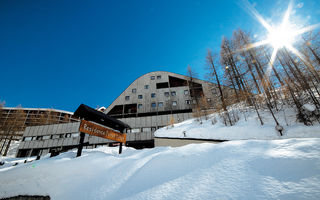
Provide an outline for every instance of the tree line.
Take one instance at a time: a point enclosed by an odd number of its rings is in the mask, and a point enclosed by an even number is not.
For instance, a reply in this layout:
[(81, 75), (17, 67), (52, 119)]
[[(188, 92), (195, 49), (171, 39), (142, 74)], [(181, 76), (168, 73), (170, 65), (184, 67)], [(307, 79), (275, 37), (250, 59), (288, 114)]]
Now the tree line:
[[(231, 38), (223, 37), (220, 48), (220, 52), (213, 52), (209, 49), (206, 58), (208, 79), (217, 85), (219, 96), (219, 101), (218, 106), (215, 106), (215, 111), (219, 112), (223, 119), (226, 125), (234, 125), (238, 118), (232, 115), (227, 108), (231, 105), (238, 103), (255, 110), (261, 124), (265, 124), (260, 114), (260, 109), (267, 109), (272, 116), (280, 131), (281, 127), (275, 113), (287, 106), (294, 107), (297, 112), (297, 119), (306, 125), (312, 125), (320, 120), (320, 91), (319, 87), (320, 81), (320, 53), (319, 49), (320, 39), (320, 33), (310, 32), (302, 36), (302, 40), (295, 45), (297, 51), (290, 50), (285, 47), (279, 48), (276, 55), (272, 55), (273, 49), (267, 45), (254, 47), (253, 44), (256, 42), (250, 34), (238, 28), (233, 34)], [(199, 110), (209, 110), (200, 103), (201, 99), (198, 99), (193, 106), (195, 114), (199, 116)], [(194, 72), (189, 66), (187, 75), (193, 77)], [(232, 94), (224, 89), (224, 85), (233, 90)], [(202, 116), (207, 114), (202, 112)]]

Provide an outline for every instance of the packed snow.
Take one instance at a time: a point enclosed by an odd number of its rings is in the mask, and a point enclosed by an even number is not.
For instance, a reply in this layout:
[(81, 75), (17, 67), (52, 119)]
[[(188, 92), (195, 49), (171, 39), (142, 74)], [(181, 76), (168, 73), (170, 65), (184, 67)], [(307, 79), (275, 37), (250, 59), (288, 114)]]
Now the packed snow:
[[(46, 157), (32, 162), (24, 163), (22, 159), (6, 158), (1, 158), (6, 164), (0, 167), (1, 184), (0, 189), (0, 199), (17, 195), (49, 195), (54, 200), (69, 199), (168, 199), (291, 199), (301, 199), (316, 200), (320, 199), (320, 138), (306, 138), (304, 139), (263, 140), (232, 141), (216, 144), (192, 144), (178, 148), (162, 147), (150, 149), (136, 150), (124, 147), (123, 154), (118, 154), (118, 148), (106, 147), (90, 150), (84, 150), (83, 156), (76, 158), (76, 150), (68, 152), (52, 158)], [(12, 166), (15, 162), (21, 162), (17, 166)]]
[[(257, 139), (273, 139), (296, 138), (304, 138), (309, 137), (316, 138), (320, 138), (320, 126), (317, 122), (312, 126), (306, 126), (302, 123), (298, 122), (296, 118), (296, 112), (291, 107), (275, 113), (275, 115), (280, 125), (284, 129), (281, 136), (277, 129), (278, 127), (269, 111), (265, 110), (259, 110), (260, 114), (265, 125), (261, 125), (259, 118), (254, 110), (242, 110), (240, 113), (237, 109), (231, 110), (230, 114), (231, 116), (235, 115), (240, 119), (232, 126), (226, 126), (223, 122), (218, 114), (213, 114), (208, 116), (208, 119), (203, 118), (201, 123), (194, 118), (169, 126), (159, 129), (155, 133), (155, 137), (184, 138), (209, 139), (216, 140), (234, 140)], [(307, 104), (304, 106), (311, 110), (313, 105)]]

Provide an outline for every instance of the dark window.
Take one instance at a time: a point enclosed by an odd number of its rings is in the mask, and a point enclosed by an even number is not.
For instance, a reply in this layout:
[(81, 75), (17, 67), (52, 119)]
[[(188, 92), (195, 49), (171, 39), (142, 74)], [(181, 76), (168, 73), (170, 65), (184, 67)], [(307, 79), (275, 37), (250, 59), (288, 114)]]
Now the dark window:
[(153, 132), (156, 131), (156, 127), (151, 127), (151, 131)]
[(122, 114), (123, 110), (123, 107), (125, 106), (121, 105), (117, 105), (113, 107), (108, 113), (108, 115)]
[(68, 138), (72, 137), (71, 136), (71, 133), (67, 133), (65, 137)]
[(36, 140), (42, 140), (43, 138), (43, 136), (37, 136)]
[(157, 107), (156, 106), (156, 103), (152, 103), (151, 106), (153, 108)]
[(193, 97), (201, 97), (203, 94), (202, 84), (197, 83), (193, 82), (189, 82), (190, 86), (189, 85), (190, 89), (190, 96)]
[(157, 89), (168, 88), (169, 88), (169, 86), (168, 82), (164, 82), (160, 83), (157, 83), (156, 86)]
[(165, 92), (164, 95), (167, 97), (169, 97), (169, 92)]
[(137, 111), (137, 104), (126, 104), (124, 107), (124, 113), (136, 113)]
[(161, 79), (161, 75), (158, 75), (157, 78), (158, 80)]
[(136, 93), (136, 89), (134, 89), (136, 88), (132, 89), (132, 93)]
[(184, 101), (187, 103), (185, 104), (191, 104), (191, 101), (189, 100)]
[(125, 99), (127, 102), (130, 98), (130, 96), (125, 96)]
[(138, 95), (138, 99), (143, 99), (143, 95)]
[(155, 80), (155, 76), (151, 76), (151, 80)]
[(175, 87), (188, 86), (188, 84), (187, 80), (174, 77), (170, 76), (169, 75), (169, 79), (170, 87)]
[(144, 87), (145, 89), (149, 89), (149, 85), (145, 85)]
[(163, 102), (158, 102), (158, 107), (163, 107)]
[(156, 96), (156, 94), (155, 93), (151, 93), (151, 98), (155, 98)]
[(144, 106), (142, 104), (138, 104), (138, 109), (140, 109)]
[(171, 96), (176, 96), (176, 92), (174, 91), (172, 91), (171, 94)]

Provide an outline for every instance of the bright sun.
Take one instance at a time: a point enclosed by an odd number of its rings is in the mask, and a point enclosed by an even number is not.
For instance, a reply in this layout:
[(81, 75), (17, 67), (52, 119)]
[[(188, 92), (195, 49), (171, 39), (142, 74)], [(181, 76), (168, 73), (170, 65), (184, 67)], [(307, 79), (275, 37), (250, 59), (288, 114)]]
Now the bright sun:
[(268, 38), (269, 44), (273, 46), (274, 49), (280, 49), (280, 48), (292, 46), (295, 40), (295, 34), (294, 34), (296, 31), (288, 25), (281, 25), (281, 26), (274, 28), (271, 30), (270, 31), (267, 38)]
[(268, 73), (270, 72), (272, 67), (278, 51), (282, 48), (286, 48), (299, 57), (305, 61), (304, 57), (293, 45), (296, 41), (298, 36), (319, 27), (320, 24), (317, 24), (310, 26), (299, 28), (294, 24), (290, 21), (291, 7), (291, 1), (285, 13), (279, 26), (273, 26), (268, 23), (249, 3), (248, 8), (259, 22), (263, 25), (267, 32), (267, 37), (266, 39), (249, 45), (242, 50), (249, 50), (249, 49), (264, 45), (269, 45), (273, 47), (273, 49), (269, 64)]

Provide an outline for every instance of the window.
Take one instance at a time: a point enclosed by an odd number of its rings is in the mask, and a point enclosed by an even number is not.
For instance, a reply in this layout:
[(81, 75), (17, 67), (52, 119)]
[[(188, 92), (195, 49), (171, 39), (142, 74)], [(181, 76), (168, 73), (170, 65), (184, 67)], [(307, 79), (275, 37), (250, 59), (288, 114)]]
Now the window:
[(152, 103), (151, 106), (153, 108), (157, 107), (156, 106), (156, 103)]
[(43, 136), (37, 136), (36, 140), (42, 140)]
[(45, 137), (44, 135), (42, 139), (45, 140), (52, 138), (51, 137), (51, 135), (46, 135)]
[(167, 82), (163, 82), (159, 83), (156, 83), (156, 89), (169, 88), (169, 83)]
[(79, 133), (73, 133), (72, 132), (71, 137), (79, 137)]
[(134, 88), (133, 90), (132, 88), (132, 93), (136, 93), (136, 88)]
[(134, 128), (136, 129), (132, 129), (131, 132), (134, 133), (140, 132), (140, 129), (138, 128)]
[(140, 109), (144, 106), (142, 104), (138, 104), (138, 109)]
[(143, 95), (138, 95), (138, 99), (143, 99)]
[(169, 97), (169, 92), (164, 92), (165, 97)]
[(156, 131), (156, 127), (151, 127), (151, 131), (153, 132)]
[(52, 139), (56, 139), (60, 138), (60, 135), (54, 134), (56, 135), (52, 135)]
[(156, 94), (155, 93), (151, 93), (151, 98), (155, 98), (156, 96)]
[(158, 75), (157, 78), (157, 80), (160, 80), (161, 79), (161, 75)]
[(155, 76), (151, 76), (151, 80), (155, 80)]
[(145, 85), (144, 87), (145, 89), (149, 89), (149, 85)]
[(184, 90), (184, 94), (187, 95), (189, 94), (189, 90)]
[(22, 141), (31, 141), (32, 139), (32, 137), (24, 137), (24, 140)]
[(172, 105), (175, 106), (177, 106), (177, 101), (172, 101)]
[(158, 102), (158, 107), (163, 107), (163, 102)]
[(65, 137), (68, 138), (72, 137), (71, 136), (71, 133), (67, 133)]
[(130, 100), (130, 96), (125, 96), (125, 100), (127, 101)]
[(176, 92), (174, 91), (172, 91), (171, 94), (171, 96), (176, 96)]
[(191, 101), (189, 100), (184, 101), (187, 103), (185, 104), (191, 104)]
[(59, 138), (64, 138), (64, 134), (59, 134)]

